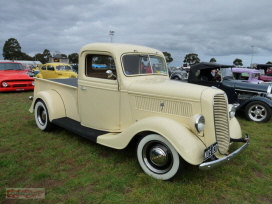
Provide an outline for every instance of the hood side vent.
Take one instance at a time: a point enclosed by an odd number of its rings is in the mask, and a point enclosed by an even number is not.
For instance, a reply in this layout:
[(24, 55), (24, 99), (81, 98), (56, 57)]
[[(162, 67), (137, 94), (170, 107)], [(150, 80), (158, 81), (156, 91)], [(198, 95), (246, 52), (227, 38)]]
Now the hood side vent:
[(192, 116), (192, 106), (190, 103), (173, 101), (162, 99), (152, 98), (137, 96), (135, 96), (136, 104), (136, 109), (148, 111), (161, 113), (166, 114), (181, 116), (190, 117)]

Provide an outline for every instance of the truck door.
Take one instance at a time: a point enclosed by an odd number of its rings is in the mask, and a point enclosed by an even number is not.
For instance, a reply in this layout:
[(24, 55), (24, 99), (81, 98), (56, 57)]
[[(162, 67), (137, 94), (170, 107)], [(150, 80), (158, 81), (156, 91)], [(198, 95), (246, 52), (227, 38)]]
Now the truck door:
[[(80, 78), (78, 81), (78, 100), (81, 123), (84, 127), (85, 126), (96, 129), (108, 131), (120, 131), (120, 126), (119, 122), (120, 120), (120, 92), (118, 86), (118, 81), (115, 76), (117, 76), (116, 71), (115, 64), (113, 59), (110, 55), (104, 54), (87, 54), (85, 60), (85, 67), (84, 74), (80, 73)], [(113, 77), (109, 78), (105, 71), (110, 70), (114, 73)]]

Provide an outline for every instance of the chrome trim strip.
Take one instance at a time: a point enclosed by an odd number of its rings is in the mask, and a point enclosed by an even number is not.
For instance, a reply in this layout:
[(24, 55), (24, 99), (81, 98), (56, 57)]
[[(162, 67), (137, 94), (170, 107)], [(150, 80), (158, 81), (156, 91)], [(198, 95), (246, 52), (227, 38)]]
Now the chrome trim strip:
[(261, 94), (262, 93), (266, 93), (268, 92), (256, 91), (252, 91), (241, 89), (234, 89), (237, 91), (243, 91), (248, 92)]
[(222, 164), (227, 162), (233, 159), (239, 155), (246, 149), (249, 144), (249, 135), (246, 135), (245, 142), (246, 140), (246, 143), (238, 149), (232, 153), (225, 157), (214, 161), (208, 162), (203, 163), (199, 165), (199, 169), (202, 170), (209, 170), (215, 167), (222, 165)]

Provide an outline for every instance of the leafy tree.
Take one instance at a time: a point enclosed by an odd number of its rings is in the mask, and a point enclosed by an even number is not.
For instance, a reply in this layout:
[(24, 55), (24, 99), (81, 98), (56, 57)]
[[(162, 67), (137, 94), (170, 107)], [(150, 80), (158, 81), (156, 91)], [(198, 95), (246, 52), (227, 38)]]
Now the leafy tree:
[(170, 53), (166, 52), (163, 52), (164, 55), (166, 60), (167, 64), (171, 63), (173, 60), (173, 58), (172, 58)]
[(210, 62), (215, 63), (216, 61), (216, 59), (215, 58), (211, 58), (210, 61)]
[(21, 55), (16, 59), (19, 60), (27, 60), (32, 61), (33, 59), (34, 58), (30, 56), (23, 52), (21, 52)]
[(233, 61), (233, 64), (236, 66), (243, 66), (242, 60), (237, 58)]
[(43, 52), (43, 55), (47, 63), (48, 61), (49, 63), (49, 58), (52, 57), (52, 56), (49, 50), (47, 49), (46, 48)]
[(184, 59), (183, 63), (188, 63), (189, 65), (193, 65), (199, 63), (200, 61), (199, 57), (198, 59), (198, 54), (192, 53), (188, 54), (187, 54)]
[(11, 39), (8, 39), (5, 43), (3, 47), (3, 54), (2, 54), (4, 58), (4, 60), (14, 60), (20, 58), (21, 54), (21, 47), (18, 41), (14, 38), (9, 38)]
[(70, 63), (78, 63), (78, 59), (79, 57), (78, 53), (73, 53), (69, 55), (68, 56)]
[(45, 64), (47, 62), (46, 59), (43, 54), (39, 53), (38, 52), (35, 56), (35, 61), (39, 61), (43, 64)]
[(269, 61), (265, 64), (272, 64), (272, 62)]
[(62, 59), (63, 58), (67, 58), (67, 55), (63, 54), (61, 54)]

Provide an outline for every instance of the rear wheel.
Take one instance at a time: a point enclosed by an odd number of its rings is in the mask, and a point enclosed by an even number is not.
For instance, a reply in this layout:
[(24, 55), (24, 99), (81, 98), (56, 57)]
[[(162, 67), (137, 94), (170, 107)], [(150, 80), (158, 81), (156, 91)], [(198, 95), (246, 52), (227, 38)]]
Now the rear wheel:
[(271, 118), (272, 113), (271, 109), (266, 103), (259, 101), (253, 101), (246, 106), (245, 111), (245, 116), (246, 116), (248, 120), (250, 120), (261, 123), (268, 122)]
[(170, 142), (163, 137), (157, 134), (151, 134), (142, 138), (139, 142), (137, 148), (137, 155), (138, 161), (141, 167), (145, 173), (157, 179), (166, 180), (170, 180), (174, 178), (179, 175), (183, 168), (184, 162)]
[(53, 125), (49, 120), (49, 117), (47, 108), (45, 104), (42, 100), (39, 100), (35, 105), (34, 111), (35, 113), (35, 120), (37, 125), (40, 129), (44, 131), (48, 131), (52, 129)]
[(181, 79), (177, 76), (173, 77), (174, 80), (179, 80)]

